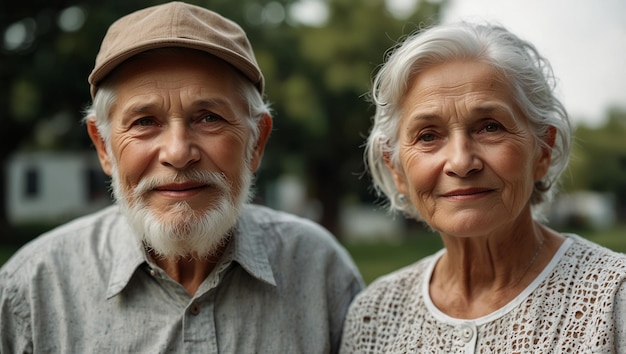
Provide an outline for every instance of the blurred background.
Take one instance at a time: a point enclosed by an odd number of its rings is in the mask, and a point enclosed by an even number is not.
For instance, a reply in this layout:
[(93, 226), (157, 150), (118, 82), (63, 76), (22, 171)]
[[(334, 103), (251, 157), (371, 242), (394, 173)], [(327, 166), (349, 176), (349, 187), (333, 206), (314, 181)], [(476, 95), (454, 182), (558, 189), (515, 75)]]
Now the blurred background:
[[(374, 72), (383, 61), (385, 52), (403, 36), (430, 24), (457, 20), (496, 21), (534, 43), (551, 62), (559, 82), (559, 93), (575, 124), (574, 156), (562, 182), (562, 193), (548, 209), (552, 226), (562, 231), (574, 231), (620, 251), (626, 251), (626, 4), (621, 0), (514, 0), (510, 1), (482, 0), (191, 0), (187, 2), (210, 8), (239, 23), (247, 32), (266, 79), (266, 97), (272, 103), (275, 125), (256, 184), (256, 202), (311, 218), (328, 228), (349, 248), (367, 280), (415, 260), (441, 247), (437, 238), (421, 225), (387, 214), (370, 190), (370, 180), (364, 173), (362, 145), (374, 111), (365, 98)], [(0, 264), (24, 243), (48, 229), (111, 203), (107, 177), (102, 173), (84, 126), (80, 123), (82, 111), (90, 101), (87, 79), (107, 27), (122, 15), (163, 1), (134, 0), (116, 1), (90, 0), (26, 0), (1, 2), (0, 9)]]

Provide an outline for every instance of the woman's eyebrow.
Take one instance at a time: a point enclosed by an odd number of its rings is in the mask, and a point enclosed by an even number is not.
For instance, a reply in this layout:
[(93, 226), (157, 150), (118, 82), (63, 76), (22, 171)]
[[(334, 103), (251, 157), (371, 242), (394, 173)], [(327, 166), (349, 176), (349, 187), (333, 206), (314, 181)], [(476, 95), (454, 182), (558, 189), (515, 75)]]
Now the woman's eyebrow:
[(479, 115), (487, 115), (492, 114), (495, 112), (499, 112), (512, 113), (512, 111), (510, 107), (500, 104), (491, 104), (487, 105), (476, 107), (472, 109), (472, 112)]

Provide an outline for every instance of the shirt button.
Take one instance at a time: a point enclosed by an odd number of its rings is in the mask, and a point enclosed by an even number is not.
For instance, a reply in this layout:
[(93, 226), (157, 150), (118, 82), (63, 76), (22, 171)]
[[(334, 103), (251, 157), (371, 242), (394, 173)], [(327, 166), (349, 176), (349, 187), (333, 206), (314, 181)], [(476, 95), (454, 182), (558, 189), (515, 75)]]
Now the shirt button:
[(469, 342), (472, 338), (474, 334), (474, 332), (472, 328), (468, 326), (463, 326), (461, 329), (461, 337), (465, 342)]
[(195, 316), (199, 314), (200, 312), (200, 306), (198, 303), (194, 302), (193, 302), (190, 307), (189, 312), (193, 315)]

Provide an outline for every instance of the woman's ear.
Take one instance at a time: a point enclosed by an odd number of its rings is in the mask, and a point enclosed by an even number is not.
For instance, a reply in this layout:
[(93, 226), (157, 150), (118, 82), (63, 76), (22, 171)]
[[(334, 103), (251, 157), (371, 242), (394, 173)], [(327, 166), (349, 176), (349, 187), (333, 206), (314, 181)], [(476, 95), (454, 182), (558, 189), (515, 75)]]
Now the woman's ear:
[(391, 152), (385, 151), (383, 154), (383, 158), (385, 163), (387, 167), (391, 173), (398, 192), (404, 194), (408, 194), (408, 188), (406, 180), (406, 176), (403, 170), (399, 164), (395, 164), (391, 156)]
[(103, 137), (101, 135), (99, 131), (95, 122), (94, 118), (90, 117), (87, 121), (87, 130), (88, 134), (94, 145), (97, 151), (98, 157), (102, 168), (105, 173), (110, 176), (112, 175), (112, 160)]
[(557, 132), (555, 126), (550, 126), (544, 138), (543, 143), (540, 147), (540, 155), (536, 164), (534, 177), (535, 181), (542, 179), (547, 173), (551, 164), (551, 160), (552, 152), (556, 139), (556, 134)]

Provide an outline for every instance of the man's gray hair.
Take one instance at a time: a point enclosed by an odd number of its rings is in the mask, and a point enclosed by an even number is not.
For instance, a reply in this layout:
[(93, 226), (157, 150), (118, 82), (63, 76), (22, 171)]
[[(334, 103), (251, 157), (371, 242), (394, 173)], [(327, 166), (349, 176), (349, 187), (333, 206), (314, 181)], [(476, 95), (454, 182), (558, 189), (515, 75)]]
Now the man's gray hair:
[[(92, 119), (94, 120), (101, 136), (105, 142), (108, 149), (110, 149), (111, 122), (109, 118), (110, 110), (116, 99), (116, 88), (118, 84), (114, 76), (103, 81), (98, 90), (92, 103), (85, 111), (83, 118), (84, 123)], [(261, 118), (266, 114), (271, 115), (270, 104), (264, 101), (263, 97), (254, 84), (247, 79), (241, 74), (238, 73), (235, 77), (235, 85), (239, 88), (241, 96), (248, 106), (248, 118), (246, 121), (251, 131), (251, 137), (247, 151), (249, 156), (257, 142), (260, 130), (258, 124)], [(131, 59), (142, 58), (148, 58), (168, 53), (186, 53), (191, 49), (173, 47), (157, 49), (141, 53)]]

